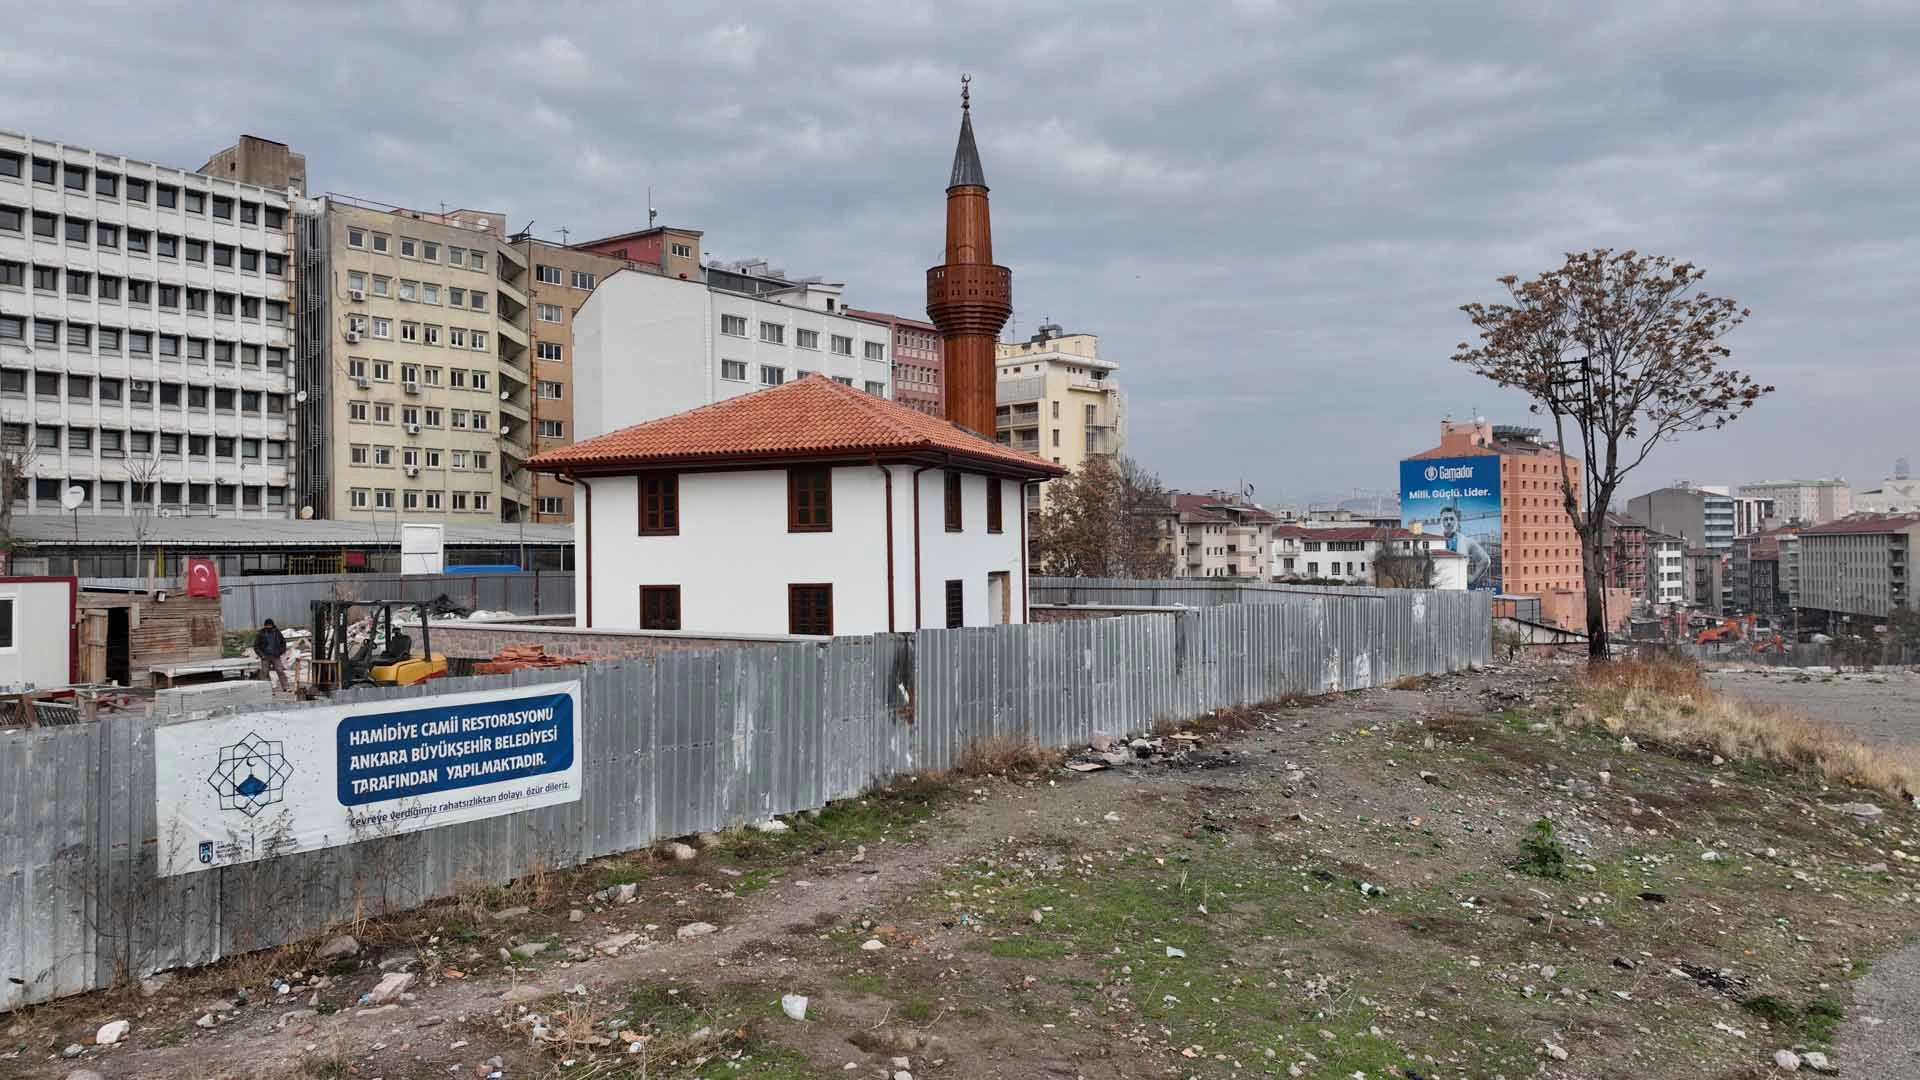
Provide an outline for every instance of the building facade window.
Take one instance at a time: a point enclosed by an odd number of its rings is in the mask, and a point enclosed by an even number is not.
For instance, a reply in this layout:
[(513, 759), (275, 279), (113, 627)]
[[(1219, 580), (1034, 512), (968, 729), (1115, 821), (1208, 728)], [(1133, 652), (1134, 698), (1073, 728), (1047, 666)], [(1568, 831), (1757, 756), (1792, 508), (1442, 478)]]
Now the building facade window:
[(668, 472), (643, 474), (638, 481), (639, 535), (679, 535), (677, 474)]
[(944, 474), (945, 498), (945, 530), (951, 532), (963, 531), (962, 473), (947, 470)]
[(964, 582), (960, 579), (948, 579), (945, 583), (945, 625), (949, 628), (958, 628), (964, 626)]
[(789, 634), (831, 636), (833, 632), (833, 610), (832, 585), (824, 583), (789, 584)]
[(987, 505), (986, 510), (986, 526), (989, 533), (998, 534), (1003, 532), (1003, 512), (1001, 492), (1001, 477), (988, 477), (986, 484)]
[(788, 471), (788, 532), (828, 532), (832, 530), (832, 469), (825, 466), (792, 467)]
[(680, 603), (680, 587), (676, 585), (662, 586), (640, 586), (640, 629), (657, 630), (681, 630)]

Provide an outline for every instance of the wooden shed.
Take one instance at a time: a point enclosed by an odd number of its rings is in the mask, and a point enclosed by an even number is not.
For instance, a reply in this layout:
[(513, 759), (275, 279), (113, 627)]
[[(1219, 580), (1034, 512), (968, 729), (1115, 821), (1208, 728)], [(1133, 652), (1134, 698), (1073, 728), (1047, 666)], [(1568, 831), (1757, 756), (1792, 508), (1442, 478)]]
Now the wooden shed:
[(78, 594), (79, 640), (78, 679), (82, 682), (116, 681), (125, 686), (147, 683), (150, 667), (219, 659), (222, 654), (222, 621), (220, 597), (189, 597), (177, 592), (114, 591), (90, 590)]

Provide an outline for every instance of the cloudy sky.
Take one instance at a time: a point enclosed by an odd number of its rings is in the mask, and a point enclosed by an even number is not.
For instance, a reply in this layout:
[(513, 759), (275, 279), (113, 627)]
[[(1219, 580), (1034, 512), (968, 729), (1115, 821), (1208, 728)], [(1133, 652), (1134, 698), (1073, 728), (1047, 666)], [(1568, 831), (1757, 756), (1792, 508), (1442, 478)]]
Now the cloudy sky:
[(1539, 273), (1576, 247), (1632, 247), (1692, 260), (1755, 314), (1731, 342), (1737, 363), (1780, 390), (1734, 427), (1662, 450), (1628, 487), (1836, 474), (1870, 487), (1899, 455), (1920, 452), (1912, 424), (1920, 388), (1920, 143), (1920, 16), (1909, 4), (1281, 2), (1113, 5), (1057, 0), (969, 4), (894, 0), (728, 5), (400, 0), (383, 3), (66, 3), (6, 22), (25, 31), (0, 41), (0, 127), (190, 167), (243, 131), (285, 140), (308, 155), (312, 186), (405, 205), (495, 207), (543, 235), (597, 236), (644, 223), (648, 186), (665, 222), (704, 229), (709, 252), (845, 281), (860, 306), (920, 312), (925, 268), (941, 254), (942, 194), (957, 126), (957, 75), (974, 74), (976, 125), (993, 198), (998, 258), (1014, 269), (1017, 334), (1046, 319), (1098, 334), (1129, 388), (1130, 450), (1176, 486), (1256, 484), (1263, 502), (1392, 488), (1397, 457), (1430, 447), (1443, 414), (1526, 422), (1525, 406), (1447, 359), (1467, 329), (1458, 304), (1497, 296), (1496, 276)]

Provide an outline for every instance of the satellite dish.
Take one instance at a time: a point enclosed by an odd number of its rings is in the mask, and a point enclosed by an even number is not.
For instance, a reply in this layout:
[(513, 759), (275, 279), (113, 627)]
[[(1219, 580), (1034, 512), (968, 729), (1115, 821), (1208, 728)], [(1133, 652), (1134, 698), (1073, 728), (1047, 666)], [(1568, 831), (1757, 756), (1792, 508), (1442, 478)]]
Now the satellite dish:
[(305, 403), (308, 399), (308, 393), (304, 390), (295, 392), (294, 399), (296, 403)]
[(299, 512), (299, 518), (302, 520), (312, 520), (314, 513), (312, 505), (302, 506)]
[(64, 509), (70, 510), (76, 510), (85, 503), (87, 496), (85, 489), (76, 485), (67, 487), (63, 492), (61, 498), (61, 504)]
[(500, 400), (505, 401), (510, 400), (510, 391), (503, 390), (500, 394)]

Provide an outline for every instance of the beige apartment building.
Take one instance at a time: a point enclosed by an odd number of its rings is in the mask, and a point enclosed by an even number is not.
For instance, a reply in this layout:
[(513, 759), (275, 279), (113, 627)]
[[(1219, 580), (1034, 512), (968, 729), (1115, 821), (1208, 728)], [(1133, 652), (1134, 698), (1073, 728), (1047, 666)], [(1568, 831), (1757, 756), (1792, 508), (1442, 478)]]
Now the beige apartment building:
[[(532, 342), (533, 413), (532, 452), (538, 453), (575, 442), (573, 405), (574, 363), (573, 318), (599, 281), (614, 271), (633, 265), (626, 259), (524, 236), (516, 238), (516, 246), (529, 269), (528, 291), (533, 315), (529, 323)], [(533, 476), (531, 522), (564, 523), (573, 521), (573, 489), (552, 475), (540, 474)]]
[(1123, 390), (1113, 377), (1119, 365), (1099, 357), (1097, 334), (1065, 334), (1060, 325), (1048, 323), (1026, 342), (998, 344), (997, 349), (997, 441), (1041, 456), (1074, 471), (1092, 456), (1118, 457), (1124, 446), (1125, 403)]
[(528, 257), (506, 241), (501, 214), (467, 209), (437, 215), (329, 195), (319, 201), (326, 255), (328, 327), (326, 357), (327, 385), (303, 416), (325, 426), (325, 477), (305, 478), (314, 516), (374, 520), (526, 520), (532, 508), (532, 476), (523, 469), (533, 431)]

